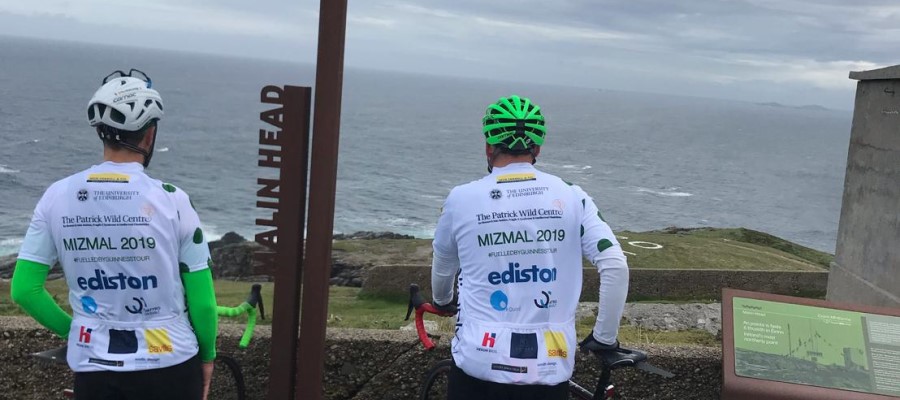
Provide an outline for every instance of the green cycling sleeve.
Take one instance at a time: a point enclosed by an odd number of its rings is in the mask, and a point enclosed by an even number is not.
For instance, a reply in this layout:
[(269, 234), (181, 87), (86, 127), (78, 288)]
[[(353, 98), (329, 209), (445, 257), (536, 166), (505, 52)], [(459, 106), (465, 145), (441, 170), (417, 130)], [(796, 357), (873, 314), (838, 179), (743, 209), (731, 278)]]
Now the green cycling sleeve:
[(190, 320), (198, 340), (200, 355), (203, 362), (213, 361), (216, 357), (216, 343), (218, 323), (217, 306), (211, 270), (207, 268), (199, 271), (183, 273), (181, 275), (185, 290), (187, 301), (187, 306)]
[(38, 322), (62, 338), (66, 338), (70, 330), (72, 317), (63, 310), (54, 300), (44, 286), (51, 266), (35, 262), (19, 259), (16, 264), (11, 283), (11, 299), (16, 303)]

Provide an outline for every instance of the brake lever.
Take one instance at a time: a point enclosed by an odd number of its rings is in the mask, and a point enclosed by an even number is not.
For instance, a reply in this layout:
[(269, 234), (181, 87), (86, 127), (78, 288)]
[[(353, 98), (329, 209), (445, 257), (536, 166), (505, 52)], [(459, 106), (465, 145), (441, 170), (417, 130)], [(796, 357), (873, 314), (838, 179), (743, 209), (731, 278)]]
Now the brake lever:
[(417, 294), (418, 294), (419, 288), (417, 284), (411, 284), (409, 288), (409, 293), (410, 293), (408, 306), (406, 316), (404, 320), (408, 321), (410, 317), (412, 312), (417, 306), (414, 302)]
[(262, 295), (261, 294), (261, 284), (255, 284), (251, 286), (251, 291), (246, 301), (250, 305), (259, 309), (259, 314), (261, 319), (265, 320), (265, 312)]

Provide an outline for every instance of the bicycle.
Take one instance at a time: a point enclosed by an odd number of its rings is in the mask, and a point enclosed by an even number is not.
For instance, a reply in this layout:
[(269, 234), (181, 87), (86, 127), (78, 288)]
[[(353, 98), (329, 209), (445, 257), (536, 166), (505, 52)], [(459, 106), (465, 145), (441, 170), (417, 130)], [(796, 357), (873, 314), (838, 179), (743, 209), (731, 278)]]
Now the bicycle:
[[(615, 351), (596, 355), (601, 363), (601, 373), (594, 393), (572, 380), (568, 380), (569, 392), (574, 398), (582, 400), (612, 400), (616, 398), (614, 385), (610, 384), (612, 371), (622, 368), (632, 367), (668, 378), (673, 378), (674, 374), (652, 365), (647, 362), (648, 357), (646, 353), (635, 349), (620, 348)], [(415, 309), (415, 324), (419, 340), (428, 352), (436, 347), (431, 339), (440, 337), (429, 334), (425, 328), (423, 317), (425, 313), (429, 313), (442, 316), (450, 316), (434, 307), (431, 303), (425, 302), (420, 293), (418, 285), (412, 283), (409, 288), (410, 296), (406, 317), (407, 321)], [(453, 359), (445, 359), (437, 362), (428, 370), (420, 387), (418, 399), (423, 400), (446, 399), (447, 376), (454, 363)]]
[[(217, 356), (209, 394), (209, 399), (226, 399), (233, 398), (239, 400), (246, 400), (247, 396), (241, 364), (231, 355), (219, 352)], [(229, 307), (217, 306), (217, 315), (225, 317), (238, 317), (247, 314), (246, 326), (237, 347), (244, 349), (248, 347), (252, 337), (256, 323), (257, 317), (265, 319), (264, 305), (261, 294), (261, 285), (253, 284), (246, 300), (236, 307)], [(40, 364), (58, 364), (67, 365), (66, 359), (67, 345), (53, 349), (31, 354)], [(75, 392), (71, 389), (63, 389), (63, 398), (75, 398)]]

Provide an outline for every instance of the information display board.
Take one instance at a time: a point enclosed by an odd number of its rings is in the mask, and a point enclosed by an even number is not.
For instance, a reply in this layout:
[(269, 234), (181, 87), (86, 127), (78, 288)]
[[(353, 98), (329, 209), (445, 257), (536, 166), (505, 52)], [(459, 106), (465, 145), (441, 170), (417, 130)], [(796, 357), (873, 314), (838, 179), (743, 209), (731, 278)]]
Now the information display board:
[(723, 293), (723, 363), (724, 376), (723, 398), (735, 399), (748, 398), (764, 395), (771, 399), (883, 399), (900, 397), (900, 310), (833, 304), (826, 301), (725, 289)]

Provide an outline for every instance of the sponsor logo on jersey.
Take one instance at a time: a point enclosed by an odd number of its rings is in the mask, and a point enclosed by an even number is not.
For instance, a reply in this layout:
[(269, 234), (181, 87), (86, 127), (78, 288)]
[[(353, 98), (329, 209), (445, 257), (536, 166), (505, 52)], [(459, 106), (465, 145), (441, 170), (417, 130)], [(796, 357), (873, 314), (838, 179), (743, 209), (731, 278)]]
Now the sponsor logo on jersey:
[(108, 360), (96, 358), (88, 358), (88, 363), (101, 365), (115, 367), (124, 367), (124, 361), (116, 360)]
[(78, 277), (76, 280), (78, 286), (83, 290), (123, 290), (132, 289), (143, 290), (156, 289), (158, 286), (158, 279), (156, 275), (134, 276), (128, 276), (120, 272), (116, 275), (108, 276), (106, 272), (96, 268), (92, 277)]
[(154, 307), (148, 307), (146, 300), (142, 297), (133, 297), (132, 300), (133, 300), (131, 305), (126, 305), (125, 307), (126, 311), (132, 314), (142, 314), (146, 316), (150, 316), (154, 315), (159, 314), (161, 307), (158, 306)]
[(555, 331), (544, 331), (544, 338), (545, 346), (547, 353), (547, 357), (553, 357), (566, 358), (568, 355), (568, 348), (564, 333)]
[(146, 216), (137, 216), (121, 214), (122, 215), (89, 215), (67, 216), (61, 216), (63, 228), (73, 227), (92, 226), (126, 226), (147, 225), (152, 221), (152, 217)]
[(528, 372), (528, 368), (525, 366), (515, 366), (500, 364), (493, 363), (490, 368), (495, 371), (500, 371), (514, 373), (519, 373), (523, 374)]
[(159, 329), (145, 329), (144, 334), (147, 345), (148, 353), (153, 354), (173, 353), (173, 348), (172, 343), (166, 330), (161, 328)]
[(493, 348), (495, 344), (496, 338), (496, 333), (490, 332), (485, 332), (484, 335), (482, 342), (482, 347), (488, 347)]
[(551, 361), (540, 363), (537, 365), (538, 373), (538, 377), (543, 377), (552, 376), (557, 374), (557, 362)]
[(140, 195), (140, 191), (130, 191), (108, 190), (93, 190), (92, 196), (95, 201), (120, 201), (131, 200), (132, 198)]
[(520, 263), (510, 262), (508, 265), (508, 269), (501, 272), (493, 271), (488, 274), (488, 281), (493, 285), (521, 283), (538, 282), (549, 283), (557, 280), (557, 272), (556, 268), (543, 268), (533, 265), (529, 268), (520, 268)]
[(490, 303), (493, 308), (498, 311), (517, 312), (521, 310), (521, 306), (519, 307), (510, 307), (508, 303), (508, 297), (502, 290), (498, 290), (493, 292), (490, 298)]
[(97, 312), (98, 306), (96, 302), (92, 297), (88, 296), (82, 296), (81, 301), (82, 307), (84, 312), (88, 314), (93, 314)]
[(109, 337), (108, 354), (132, 354), (137, 353), (138, 347), (138, 343), (136, 334), (134, 330), (125, 330), (109, 329)]
[(537, 308), (544, 309), (556, 307), (557, 303), (557, 300), (551, 298), (552, 292), (548, 291), (541, 291), (542, 295), (539, 299), (534, 299), (534, 303)]
[(526, 209), (503, 211), (492, 211), (488, 213), (479, 213), (475, 214), (476, 220), (479, 224), (498, 222), (506, 222), (524, 220), (555, 219), (560, 219), (564, 215), (563, 211), (559, 209), (539, 208), (530, 208)]
[(535, 173), (515, 173), (513, 174), (506, 174), (498, 176), (495, 182), (499, 184), (506, 183), (520, 182), (527, 181), (531, 181), (536, 180)]
[(84, 344), (90, 344), (91, 340), (91, 334), (93, 330), (92, 328), (88, 328), (84, 326), (81, 326), (80, 329), (79, 333), (78, 342)]
[(520, 333), (512, 332), (510, 340), (510, 358), (523, 359), (538, 359), (538, 350), (537, 333)]
[(81, 189), (77, 192), (76, 196), (78, 200), (83, 202), (89, 199), (89, 192), (85, 189)]
[(490, 197), (495, 200), (502, 198), (502, 192), (498, 189), (492, 189), (490, 192)]
[(87, 178), (87, 182), (100, 182), (123, 183), (128, 183), (130, 179), (130, 176), (126, 174), (116, 173), (92, 173)]
[(509, 198), (527, 197), (529, 196), (542, 195), (546, 192), (549, 191), (549, 187), (543, 186), (539, 187), (532, 187), (522, 188), (506, 189), (506, 197)]
[(495, 345), (496, 341), (497, 334), (493, 332), (485, 332), (481, 345), (481, 347), (477, 347), (476, 350), (481, 352), (490, 353), (497, 353), (497, 350), (493, 349)]

